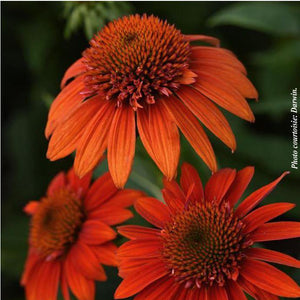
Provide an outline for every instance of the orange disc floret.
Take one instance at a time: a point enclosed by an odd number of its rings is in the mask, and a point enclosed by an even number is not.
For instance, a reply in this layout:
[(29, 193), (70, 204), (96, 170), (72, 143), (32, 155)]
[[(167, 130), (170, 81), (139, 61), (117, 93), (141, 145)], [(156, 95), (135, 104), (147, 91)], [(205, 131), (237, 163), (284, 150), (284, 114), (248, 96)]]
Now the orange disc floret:
[(25, 288), (27, 300), (38, 300), (43, 299), (56, 300), (59, 286), (65, 300), (70, 299), (69, 290), (80, 300), (93, 300), (95, 296), (95, 280), (102, 281), (107, 280), (103, 265), (117, 266), (116, 247), (112, 241), (116, 238), (116, 233), (110, 226), (118, 224), (132, 217), (132, 213), (126, 208), (133, 203), (135, 199), (143, 194), (138, 191), (126, 189), (121, 191), (117, 190), (108, 172), (100, 177), (90, 186), (91, 172), (81, 179), (77, 177), (72, 169), (66, 174), (61, 172), (51, 181), (46, 194), (40, 201), (32, 201), (24, 208), (25, 212), (32, 216), (29, 237), (29, 251), (21, 281), (21, 283)]
[[(202, 35), (185, 35), (173, 25), (154, 16), (141, 15), (130, 15), (111, 22), (95, 35), (82, 55), (66, 72), (61, 83), (62, 90), (52, 104), (49, 112), (45, 135), (50, 139), (47, 156), (51, 160), (57, 160), (76, 151), (74, 166), (76, 174), (81, 177), (94, 168), (102, 158), (106, 150), (110, 173), (117, 187), (123, 188), (129, 176), (134, 158), (136, 138), (140, 138), (146, 150), (169, 181), (175, 177), (180, 153), (180, 130), (185, 137), (205, 163), (214, 173), (217, 169), (216, 158), (211, 144), (202, 126), (206, 127), (234, 152), (236, 148), (236, 140), (229, 124), (219, 107), (224, 109), (247, 121), (254, 122), (254, 116), (246, 98), (258, 99), (258, 95), (256, 89), (249, 80), (244, 66), (231, 51), (221, 48), (218, 39)], [(205, 45), (195, 45), (196, 40)]]
[(33, 216), (31, 224), (30, 244), (38, 251), (41, 256), (47, 256), (57, 251), (63, 251), (70, 246), (76, 241), (78, 233), (85, 217), (81, 201), (74, 192), (66, 189), (61, 189), (56, 191), (53, 195), (47, 198), (42, 198), (40, 202), (37, 210)]
[[(173, 26), (153, 16), (146, 16), (132, 15), (134, 16), (125, 17), (116, 22), (111, 23), (107, 26), (92, 39), (90, 43), (91, 47), (84, 51), (83, 55), (84, 59), (82, 63), (86, 65), (85, 82), (87, 95), (92, 96), (102, 92), (104, 93), (107, 100), (116, 99), (118, 107), (123, 103), (130, 104), (134, 110), (141, 108), (146, 104), (153, 104), (158, 95), (167, 95), (172, 94), (172, 90), (177, 89), (184, 73), (188, 74), (188, 63), (190, 51), (190, 45), (184, 38), (180, 31)], [(192, 76), (189, 81), (193, 84)]]
[(283, 173), (279, 178), (249, 195), (240, 204), (236, 205), (247, 187), (254, 173), (254, 167), (247, 167), (239, 171), (227, 168), (222, 169), (211, 176), (204, 188), (197, 172), (191, 165), (183, 164), (180, 185), (175, 181), (164, 180), (163, 198), (166, 204), (154, 198), (142, 197), (135, 202), (136, 211), (156, 228), (150, 228), (133, 225), (119, 227), (119, 232), (130, 240), (122, 245), (118, 250), (119, 266), (119, 274), (123, 280), (115, 292), (115, 299), (127, 298), (135, 295), (134, 300), (148, 299), (183, 300), (189, 299), (198, 300), (246, 300), (246, 293), (256, 299), (279, 299), (278, 296), (294, 298), (300, 297), (300, 288), (297, 283), (281, 271), (269, 264), (271, 262), (300, 268), (300, 261), (292, 257), (276, 251), (253, 247), (258, 242), (300, 237), (300, 222), (269, 222), (296, 206), (290, 203), (275, 203), (256, 208), (259, 203), (270, 193), (288, 172)]
[(242, 252), (245, 247), (245, 238), (242, 232), (245, 226), (239, 219), (235, 217), (233, 211), (224, 207), (220, 208), (212, 204), (208, 203), (205, 205), (197, 203), (191, 205), (181, 213), (173, 216), (171, 221), (167, 223), (161, 233), (163, 241), (163, 247), (162, 254), (172, 274), (178, 283), (184, 282), (187, 288), (195, 285), (199, 287), (203, 284), (211, 285), (216, 284), (223, 286), (226, 279), (236, 278), (243, 256)]

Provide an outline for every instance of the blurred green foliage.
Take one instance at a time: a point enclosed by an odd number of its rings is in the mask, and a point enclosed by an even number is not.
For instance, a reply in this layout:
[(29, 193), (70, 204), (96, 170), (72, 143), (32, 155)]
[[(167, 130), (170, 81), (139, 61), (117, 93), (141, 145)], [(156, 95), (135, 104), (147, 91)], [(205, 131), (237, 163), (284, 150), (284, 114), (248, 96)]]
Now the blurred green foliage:
[[(47, 145), (43, 132), (46, 122), (49, 105), (59, 91), (59, 82), (66, 68), (79, 57), (81, 53), (88, 45), (85, 37), (90, 37), (104, 26), (110, 20), (130, 12), (154, 14), (173, 23), (185, 33), (197, 33), (211, 35), (220, 38), (222, 46), (232, 50), (245, 65), (249, 73), (249, 77), (259, 91), (259, 102), (249, 103), (256, 115), (256, 123), (249, 124), (225, 112), (236, 136), (238, 148), (234, 154), (209, 132), (220, 167), (231, 167), (240, 169), (248, 165), (254, 165), (257, 170), (246, 194), (271, 181), (288, 169), (292, 173), (284, 179), (270, 196), (266, 198), (264, 203), (283, 201), (297, 202), (300, 194), (300, 173), (290, 168), (292, 148), (290, 122), (291, 90), (299, 85), (300, 49), (300, 23), (299, 4), (290, 2), (118, 2), (52, 2), (40, 3), (2, 2), (2, 21), (3, 55), (2, 76), (3, 100), (2, 189), (3, 202), (2, 209), (2, 264), (4, 299), (16, 300), (24, 299), (23, 291), (18, 284), (26, 254), (28, 230), (28, 219), (22, 212), (22, 208), (29, 200), (38, 199), (43, 195), (49, 181), (61, 169), (67, 170), (72, 164), (72, 157), (53, 163), (46, 160), (45, 156)], [(138, 139), (133, 170), (127, 186), (141, 189), (152, 195), (161, 199), (160, 189), (162, 176)], [(183, 137), (180, 162), (187, 161), (195, 165), (198, 169), (204, 182), (209, 178), (210, 172)], [(98, 299), (112, 299), (113, 292), (119, 281), (115, 268), (107, 268), (109, 275), (109, 282), (97, 284)], [(300, 247), (298, 239), (268, 243), (269, 248), (281, 251), (299, 258)], [(300, 215), (300, 205), (280, 219), (297, 220)], [(291, 268), (285, 267), (283, 269), (300, 282), (300, 273)], [(107, 170), (107, 165), (105, 161), (95, 172), (95, 178)], [(143, 220), (137, 215), (129, 223), (143, 224)], [(119, 238), (117, 242), (121, 243), (123, 239)]]
[(90, 1), (85, 2), (81, 1), (72, 1), (68, 2), (64, 2), (64, 16), (66, 19), (65, 33), (65, 37), (69, 38), (70, 36), (80, 28), (83, 27), (86, 35), (88, 39), (91, 39), (93, 35), (101, 29), (105, 24), (107, 22), (128, 14), (132, 11), (131, 7), (128, 3), (120, 1), (121, 2), (106, 1), (108, 2)]
[(283, 37), (292, 36), (299, 36), (300, 32), (299, 15), (299, 8), (295, 9), (291, 6), (279, 2), (271, 4), (271, 10), (270, 8), (270, 4), (266, 2), (247, 2), (245, 3), (238, 3), (231, 5), (224, 9), (217, 12), (214, 16), (210, 18), (208, 24), (213, 26), (222, 25), (233, 25), (259, 31), (266, 33)]

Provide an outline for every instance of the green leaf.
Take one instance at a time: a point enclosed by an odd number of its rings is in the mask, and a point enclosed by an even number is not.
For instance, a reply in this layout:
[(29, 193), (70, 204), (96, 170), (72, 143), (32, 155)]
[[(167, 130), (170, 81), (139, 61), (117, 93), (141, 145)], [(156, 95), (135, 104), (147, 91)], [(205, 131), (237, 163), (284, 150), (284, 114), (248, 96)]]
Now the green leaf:
[(241, 3), (235, 4), (218, 12), (212, 17), (209, 19), (208, 23), (210, 26), (227, 25), (233, 25), (250, 29), (256, 30), (274, 35), (283, 36), (295, 36), (299, 35), (300, 31), (299, 12), (289, 4), (285, 3), (263, 2), (248, 2), (246, 3)]
[(127, 14), (131, 11), (131, 7), (128, 3), (124, 2), (115, 2), (110, 1), (102, 2), (97, 2), (90, 1), (86, 2), (72, 2), (71, 4), (68, 2), (63, 3), (64, 7), (64, 16), (67, 20), (65, 31), (65, 37), (68, 38), (82, 27), (83, 27), (85, 34), (88, 39), (92, 38), (93, 35), (104, 26), (106, 22), (111, 21), (117, 18)]

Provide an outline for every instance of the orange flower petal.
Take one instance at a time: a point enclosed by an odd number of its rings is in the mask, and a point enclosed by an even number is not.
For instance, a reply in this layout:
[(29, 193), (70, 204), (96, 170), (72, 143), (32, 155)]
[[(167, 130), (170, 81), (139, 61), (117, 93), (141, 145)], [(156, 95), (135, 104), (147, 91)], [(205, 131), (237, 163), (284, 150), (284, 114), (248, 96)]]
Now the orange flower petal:
[(227, 285), (226, 283), (226, 288), (229, 300), (247, 300), (247, 298), (244, 293), (240, 287), (236, 282), (232, 280), (228, 280)]
[[(199, 295), (199, 300), (210, 300), (208, 297), (208, 289), (206, 287), (202, 287), (200, 290)], [(190, 300), (192, 300), (191, 298)]]
[(250, 259), (246, 259), (240, 271), (241, 275), (252, 283), (256, 286), (272, 294), (284, 297), (300, 297), (300, 289), (298, 285), (287, 275), (276, 268), (266, 263)]
[(70, 261), (76, 268), (79, 272), (83, 274), (86, 278), (93, 280), (105, 281), (107, 278), (104, 270), (102, 266), (100, 265), (97, 257), (90, 247), (84, 244), (84, 243), (79, 242), (72, 246), (72, 247), (69, 253), (68, 254)]
[(85, 207), (88, 213), (98, 207), (109, 199), (116, 194), (118, 190), (115, 186), (109, 172), (107, 172), (97, 179), (91, 186), (84, 201)]
[(66, 116), (57, 127), (51, 137), (49, 144), (47, 153), (47, 157), (52, 161), (66, 156), (73, 152), (77, 146), (80, 139), (85, 130), (88, 123), (94, 115), (100, 108), (104, 104), (95, 97), (78, 105), (76, 109)]
[(219, 47), (220, 47), (220, 40), (216, 38), (210, 36), (202, 35), (186, 35), (184, 36), (185, 40), (186, 40), (190, 42), (195, 41), (200, 41), (205, 42), (214, 46)]
[(131, 275), (138, 272), (142, 272), (150, 267), (151, 268), (153, 264), (157, 263), (161, 263), (161, 259), (153, 258), (147, 259), (149, 258), (141, 258), (137, 259), (133, 258), (118, 258), (119, 263), (119, 271), (118, 275), (122, 278), (125, 278), (126, 276)]
[(182, 76), (176, 80), (181, 84), (186, 85), (193, 84), (195, 81), (195, 77), (197, 77), (197, 75), (193, 72), (188, 69), (186, 69), (185, 71), (184, 69)]
[(56, 128), (59, 123), (65, 116), (66, 112), (70, 112), (83, 101), (85, 97), (80, 92), (85, 88), (83, 80), (83, 76), (80, 76), (73, 81), (64, 89), (60, 92), (51, 105), (48, 116), (48, 121), (46, 126), (45, 133), (46, 139), (50, 136)]
[(170, 194), (171, 196), (179, 198), (177, 199), (183, 204), (185, 204), (186, 200), (185, 196), (181, 188), (178, 183), (174, 180), (169, 181), (165, 178), (163, 178), (163, 183), (165, 191), (166, 189)]
[(95, 296), (95, 285), (94, 280), (90, 280), (84, 276), (81, 272), (77, 270), (73, 264), (70, 259), (70, 256), (67, 256), (64, 267), (64, 271), (66, 274), (68, 284), (72, 292), (78, 299), (79, 300), (94, 300)]
[(166, 222), (170, 221), (170, 213), (166, 205), (163, 204), (163, 203), (156, 199), (151, 197), (143, 197), (138, 199), (134, 205), (135, 208), (138, 213), (149, 222), (154, 225), (160, 228), (162, 228)]
[(23, 211), (29, 215), (33, 215), (37, 209), (39, 205), (39, 201), (30, 201), (23, 209)]
[(174, 294), (174, 297), (179, 300), (186, 300), (188, 299), (189, 289), (184, 288), (184, 286), (181, 287), (181, 288), (177, 290), (176, 294)]
[(243, 289), (244, 290), (255, 299), (260, 300), (279, 300), (279, 297), (275, 295), (269, 293), (255, 286), (241, 276), (240, 275), (237, 281), (238, 283)]
[(115, 299), (120, 299), (129, 297), (144, 289), (147, 286), (158, 279), (164, 277), (168, 272), (165, 266), (162, 262), (154, 263), (147, 267), (147, 273), (144, 268), (140, 273), (135, 273), (126, 277), (121, 283), (117, 289), (115, 293)]
[(208, 73), (225, 81), (231, 84), (235, 89), (239, 91), (240, 94), (247, 98), (258, 99), (258, 93), (257, 91), (249, 79), (241, 72), (237, 69), (233, 67), (216, 62), (208, 61), (199, 61), (190, 63), (190, 67), (197, 75), (197, 70), (201, 70), (205, 73)]
[(246, 225), (245, 229), (243, 231), (245, 234), (253, 231), (259, 227), (263, 224), (288, 211), (295, 207), (295, 204), (287, 203), (276, 203), (268, 205), (259, 208), (244, 217), (243, 221)]
[(66, 186), (67, 184), (67, 178), (65, 173), (64, 172), (60, 172), (52, 179), (48, 186), (47, 192), (47, 196), (49, 196), (53, 195), (53, 191), (54, 192), (61, 188)]
[(269, 262), (281, 264), (293, 267), (300, 268), (300, 260), (294, 258), (288, 255), (275, 251), (267, 249), (259, 248), (250, 248), (246, 250), (245, 254), (251, 258), (253, 259), (260, 260), (268, 261)]
[(179, 288), (179, 285), (174, 285), (174, 279), (169, 277), (170, 276), (165, 276), (165, 277), (158, 280), (149, 285), (136, 296), (135, 296), (134, 300), (146, 300), (144, 299), (150, 300), (159, 299), (170, 300), (177, 292)]
[(190, 57), (192, 61), (198, 61), (202, 62), (212, 61), (218, 63), (218, 65), (222, 65), (223, 64), (231, 66), (239, 70), (243, 73), (245, 74), (247, 73), (245, 68), (243, 65), (236, 57), (232, 52), (226, 49), (222, 48), (218, 48), (203, 46), (193, 46), (191, 49), (191, 53)]
[(104, 209), (108, 209), (109, 208), (112, 210), (119, 207), (121, 208), (128, 207), (134, 204), (137, 199), (146, 195), (142, 191), (130, 189), (126, 189), (124, 190), (119, 190), (115, 195), (110, 198), (108, 202), (107, 202), (100, 206)]
[(250, 182), (254, 174), (254, 167), (245, 167), (245, 168), (237, 172), (236, 175), (235, 179), (226, 194), (224, 198), (224, 202), (229, 202), (230, 206), (233, 207), (238, 201), (243, 194)]
[(276, 186), (282, 179), (285, 176), (290, 172), (284, 172), (281, 176), (274, 181), (267, 185), (257, 190), (247, 197), (237, 208), (235, 214), (240, 217), (241, 217), (245, 216), (248, 212), (258, 205), (268, 194), (272, 192), (272, 191)]
[(202, 72), (198, 72), (199, 75), (196, 79), (196, 81), (193, 86), (201, 93), (213, 101), (217, 104), (230, 112), (235, 115), (250, 122), (254, 122), (255, 118), (251, 109), (248, 103), (242, 95), (236, 90), (226, 82), (220, 79), (214, 77), (210, 74)]
[(186, 197), (190, 189), (190, 187), (193, 183), (193, 188), (191, 193), (189, 197), (190, 200), (195, 202), (199, 202), (203, 201), (204, 197), (203, 187), (202, 182), (196, 169), (191, 165), (187, 163), (183, 163), (181, 169), (181, 171), (180, 184), (185, 194)]
[(61, 82), (61, 89), (63, 89), (66, 84), (68, 80), (79, 75), (85, 71), (86, 69), (85, 65), (83, 63), (84, 58), (81, 58), (76, 61), (69, 67), (65, 73)]
[(59, 282), (61, 269), (61, 263), (58, 261), (50, 261), (52, 262), (41, 261), (36, 267), (34, 273), (32, 273), (25, 286), (26, 292), (26, 299), (31, 300), (44, 299), (55, 300), (57, 299), (58, 289)]
[(185, 202), (186, 202), (186, 198), (183, 192), (177, 182), (174, 180), (169, 181), (164, 178), (163, 177), (163, 182), (164, 188), (162, 191), (163, 196), (166, 203), (172, 212), (172, 213), (176, 213), (183, 210)]
[(71, 300), (68, 286), (66, 275), (64, 271), (65, 270), (62, 270), (61, 279), (61, 292), (64, 299), (65, 300)]
[(139, 109), (137, 115), (137, 122), (139, 134), (142, 142), (151, 157), (165, 176), (170, 180), (175, 176), (179, 159), (180, 151), (180, 146), (179, 133), (176, 125), (170, 118), (163, 105), (162, 105), (159, 100), (153, 105), (149, 105), (147, 108)]
[(279, 240), (285, 239), (296, 238), (300, 237), (300, 222), (296, 222), (289, 221), (285, 222), (280, 222), (268, 223), (261, 225), (258, 229), (251, 233), (250, 239), (251, 238), (254, 242), (264, 241)]
[(189, 87), (181, 87), (176, 93), (180, 98), (183, 102), (202, 123), (222, 141), (230, 148), (234, 151), (236, 148), (236, 143), (234, 135), (227, 120), (218, 108), (208, 99), (200, 93), (193, 89)]
[(160, 231), (156, 229), (152, 228), (148, 228), (136, 225), (128, 225), (124, 226), (118, 227), (118, 232), (122, 235), (130, 239), (145, 239), (149, 238), (151, 239), (155, 237), (159, 237), (160, 235)]
[(93, 245), (101, 244), (114, 239), (116, 236), (116, 232), (110, 227), (104, 223), (98, 220), (87, 220), (83, 225), (79, 235), (79, 240), (86, 244)]
[(32, 248), (29, 248), (27, 258), (25, 264), (24, 270), (22, 275), (20, 283), (24, 286), (27, 282), (27, 281), (36, 265), (41, 261), (41, 259)]
[(225, 288), (224, 287), (216, 286), (218, 285), (214, 285), (208, 288), (208, 299), (228, 300), (232, 300), (233, 299), (228, 299), (227, 293)]
[(261, 299), (262, 291), (264, 291), (255, 286), (247, 280), (241, 276), (239, 276), (237, 280), (238, 285), (241, 286), (241, 287), (244, 291), (255, 299)]
[(127, 209), (121, 208), (112, 208), (111, 206), (106, 208), (102, 207), (93, 211), (88, 215), (89, 219), (99, 220), (100, 221), (108, 225), (114, 225), (119, 224), (133, 217), (133, 215), (131, 211)]
[(92, 172), (87, 173), (84, 177), (80, 178), (76, 175), (74, 169), (72, 168), (68, 171), (67, 176), (69, 184), (74, 191), (78, 192), (81, 197), (85, 196), (85, 195), (87, 192), (88, 191), (92, 176)]
[(118, 255), (121, 259), (125, 257), (148, 258), (157, 258), (161, 257), (161, 253), (162, 241), (158, 239), (143, 239), (139, 240), (132, 240), (127, 242), (120, 246), (117, 253)]
[(172, 213), (175, 214), (183, 210), (184, 206), (184, 202), (183, 204), (180, 198), (173, 195), (170, 190), (164, 189), (163, 188), (162, 192), (164, 200), (167, 205)]
[(131, 169), (133, 161), (135, 150), (136, 133), (135, 132), (135, 115), (133, 109), (129, 106), (123, 105), (117, 109), (114, 118), (112, 122), (108, 140), (108, 164), (111, 175), (115, 184), (117, 188), (123, 188), (129, 176)]
[(224, 168), (212, 175), (206, 184), (205, 189), (205, 201), (208, 202), (213, 202), (217, 204), (219, 204), (222, 202), (223, 198), (229, 189), (233, 182), (236, 176), (236, 170), (227, 168)]
[(164, 98), (162, 102), (168, 110), (171, 115), (173, 116), (174, 120), (186, 138), (190, 143), (194, 149), (212, 171), (216, 171), (217, 169), (216, 159), (212, 147), (208, 138), (201, 126), (197, 120), (194, 116), (186, 107), (182, 102), (172, 95), (167, 98)]
[(77, 174), (81, 176), (85, 174), (91, 170), (98, 164), (102, 157), (104, 152), (107, 147), (108, 135), (111, 125), (113, 117), (115, 112), (115, 108), (114, 104), (110, 102), (106, 102), (99, 110), (95, 115), (91, 121), (87, 125), (77, 148), (76, 155), (74, 163), (74, 168)]
[(90, 246), (90, 247), (97, 257), (97, 258), (101, 264), (107, 265), (110, 266), (117, 266), (118, 264), (118, 262), (116, 254), (117, 250), (117, 246), (111, 242), (108, 242), (108, 243), (100, 245), (101, 246)]

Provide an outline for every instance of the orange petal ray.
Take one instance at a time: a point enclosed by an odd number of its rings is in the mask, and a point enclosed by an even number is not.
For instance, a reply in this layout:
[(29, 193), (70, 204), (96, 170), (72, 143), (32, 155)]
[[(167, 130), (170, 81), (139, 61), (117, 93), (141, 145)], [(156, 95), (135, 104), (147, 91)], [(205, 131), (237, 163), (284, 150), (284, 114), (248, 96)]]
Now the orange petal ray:
[(79, 234), (79, 241), (83, 241), (82, 242), (90, 245), (94, 245), (101, 244), (114, 239), (116, 236), (116, 232), (110, 227), (104, 223), (98, 220), (88, 220), (83, 223), (83, 224), (82, 228)]
[(183, 163), (181, 168), (181, 172), (180, 183), (183, 191), (184, 191), (186, 197), (190, 189), (191, 185), (194, 185), (191, 194), (189, 195), (189, 199), (194, 202), (202, 202), (204, 198), (204, 194), (202, 182), (196, 169), (191, 165), (187, 163)]
[(51, 137), (48, 148), (47, 154), (47, 158), (53, 161), (64, 157), (70, 154), (75, 150), (82, 135), (86, 129), (86, 125), (90, 122), (92, 118), (104, 103), (97, 98), (98, 97), (94, 97), (78, 105), (76, 109), (66, 116), (57, 127)]
[(144, 227), (136, 225), (126, 225), (118, 227), (118, 232), (122, 235), (130, 239), (146, 239), (150, 238), (151, 239), (156, 237), (157, 239), (160, 235), (160, 231), (157, 229)]
[(246, 225), (245, 229), (243, 231), (245, 234), (253, 231), (258, 228), (263, 224), (292, 209), (295, 207), (295, 204), (289, 203), (276, 203), (272, 204), (266, 205), (255, 210), (249, 214), (244, 217), (243, 221)]
[(64, 117), (65, 117), (66, 113), (69, 113), (83, 101), (85, 97), (80, 92), (85, 88), (83, 80), (83, 76), (80, 76), (70, 83), (66, 88), (62, 90), (52, 103), (49, 111), (47, 124), (45, 130), (45, 135), (47, 139), (53, 132), (53, 131)]
[(170, 213), (166, 205), (163, 204), (163, 203), (156, 199), (151, 197), (143, 197), (138, 199), (134, 205), (135, 208), (138, 213), (149, 222), (154, 225), (160, 228), (162, 228), (166, 222), (170, 221)]
[(236, 176), (236, 170), (227, 168), (224, 168), (212, 175), (207, 183), (205, 187), (205, 201), (209, 202), (213, 202), (217, 204), (221, 203), (226, 193), (229, 189), (232, 184), (233, 183)]
[(281, 222), (277, 222), (267, 223), (262, 225), (256, 230), (251, 233), (250, 238), (253, 242), (265, 241), (280, 240), (300, 237), (300, 222), (295, 222), (289, 221), (283, 222), (285, 221)]
[(287, 275), (276, 268), (266, 263), (250, 259), (246, 259), (240, 271), (241, 275), (247, 280), (256, 286), (272, 294), (284, 297), (300, 297), (300, 289), (298, 285)]
[(243, 169), (237, 172), (235, 179), (226, 194), (224, 198), (224, 202), (229, 202), (230, 206), (231, 207), (235, 207), (234, 206), (238, 201), (248, 186), (254, 174), (254, 167), (249, 166), (251, 167), (246, 167)]
[(209, 140), (203, 129), (196, 118), (194, 116), (179, 99), (172, 95), (167, 98), (164, 98), (162, 102), (165, 106), (184, 135), (189, 142), (197, 153), (203, 160), (207, 165), (213, 172), (217, 170), (217, 167), (215, 155)]
[(175, 92), (180, 98), (183, 102), (201, 122), (233, 151), (236, 149), (236, 143), (234, 135), (228, 122), (224, 116), (218, 108), (208, 99), (203, 95), (195, 90), (189, 87), (183, 87)]
[(143, 271), (139, 273), (135, 273), (131, 275), (126, 277), (122, 282), (117, 289), (115, 293), (115, 299), (120, 299), (129, 297), (137, 293), (153, 282), (165, 276), (169, 272), (161, 261), (157, 263), (153, 264), (147, 268), (147, 272)]
[(107, 172), (97, 179), (91, 186), (84, 201), (85, 207), (88, 213), (92, 211), (104, 203), (118, 192), (118, 189), (116, 188), (109, 172)]
[(226, 49), (222, 48), (216, 48), (204, 46), (193, 46), (191, 49), (191, 55), (190, 57), (192, 61), (196, 61), (203, 62), (212, 61), (222, 65), (224, 64), (235, 68), (245, 74), (247, 73), (245, 68), (243, 65), (232, 52)]
[(62, 90), (65, 86), (68, 80), (79, 75), (85, 71), (86, 70), (86, 66), (83, 63), (84, 58), (81, 58), (76, 61), (69, 67), (65, 73), (61, 82), (61, 88)]
[(300, 260), (294, 258), (290, 256), (277, 251), (267, 249), (259, 248), (250, 248), (245, 251), (246, 255), (253, 259), (260, 260), (268, 261), (269, 262), (281, 264), (293, 267), (300, 268)]
[(243, 95), (244, 97), (254, 99), (258, 99), (258, 93), (257, 91), (249, 79), (241, 72), (237, 69), (227, 65), (221, 64), (216, 63), (218, 62), (204, 61), (199, 61), (190, 63), (190, 67), (197, 75), (197, 70), (201, 70), (212, 75), (221, 79), (229, 83)]
[(133, 110), (130, 106), (123, 105), (116, 110), (114, 118), (112, 122), (109, 134), (108, 143), (108, 164), (111, 175), (115, 184), (117, 188), (123, 188), (129, 176), (131, 169), (133, 161), (135, 150), (136, 133), (135, 130), (135, 114)]
[(79, 242), (74, 245), (73, 246), (68, 254), (69, 257), (70, 255), (70, 260), (74, 266), (76, 266), (77, 270), (81, 272), (85, 277), (91, 280), (105, 281), (107, 278), (104, 271), (103, 267), (99, 264), (98, 259), (94, 252), (92, 251), (90, 247), (83, 243)]
[(157, 100), (155, 104), (138, 110), (137, 117), (137, 123), (141, 141), (151, 157), (155, 162), (165, 176), (170, 180), (175, 176), (179, 159), (180, 151), (180, 146), (179, 133), (176, 125), (170, 118), (160, 100)]
[(112, 121), (115, 111), (114, 104), (110, 102), (106, 102), (99, 110), (95, 115), (91, 121), (87, 125), (84, 133), (77, 148), (76, 155), (74, 163), (74, 168), (77, 174), (81, 176), (85, 174), (91, 170), (98, 164), (102, 157), (104, 152), (107, 147), (108, 135)]
[(69, 257), (68, 255), (64, 265), (64, 272), (66, 272), (67, 281), (70, 288), (72, 292), (78, 299), (79, 300), (94, 300), (95, 296), (95, 285), (94, 280), (91, 280), (85, 277), (82, 273), (77, 270), (73, 264), (70, 259), (70, 255)]
[(254, 192), (250, 195), (237, 207), (236, 212), (235, 212), (237, 216), (241, 217), (245, 216), (248, 212), (258, 205), (266, 196), (272, 192), (272, 191), (276, 186), (289, 172), (284, 172), (281, 176), (274, 181), (267, 185), (266, 185), (259, 189)]
[(221, 79), (215, 78), (212, 75), (202, 72), (197, 78), (193, 86), (201, 93), (213, 101), (217, 104), (230, 112), (235, 115), (247, 121), (254, 122), (255, 118), (251, 109), (248, 103), (242, 95), (236, 90), (226, 82), (222, 81)]
[(228, 280), (227, 285), (226, 283), (226, 288), (229, 299), (230, 300), (247, 300), (247, 298), (244, 293), (240, 287), (236, 282), (232, 280)]

